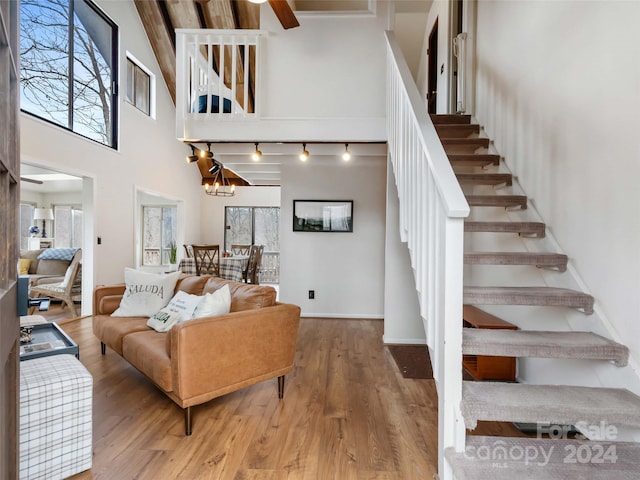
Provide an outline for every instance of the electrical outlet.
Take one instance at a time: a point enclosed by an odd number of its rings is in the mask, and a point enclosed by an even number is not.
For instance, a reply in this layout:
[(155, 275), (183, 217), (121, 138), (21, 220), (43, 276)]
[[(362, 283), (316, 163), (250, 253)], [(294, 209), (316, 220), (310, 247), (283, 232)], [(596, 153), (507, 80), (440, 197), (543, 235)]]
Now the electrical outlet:
[(315, 291), (313, 290), (309, 290), (308, 293), (308, 298), (310, 299), (314, 299), (315, 297)]

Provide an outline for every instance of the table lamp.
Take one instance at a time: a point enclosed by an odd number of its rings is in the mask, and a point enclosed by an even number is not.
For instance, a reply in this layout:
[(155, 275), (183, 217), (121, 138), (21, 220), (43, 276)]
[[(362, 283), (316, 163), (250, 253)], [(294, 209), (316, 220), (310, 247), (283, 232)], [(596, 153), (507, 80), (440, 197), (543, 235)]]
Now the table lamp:
[(47, 238), (46, 233), (45, 226), (46, 220), (54, 220), (53, 212), (51, 208), (36, 208), (34, 211), (34, 217), (33, 215), (34, 220), (43, 220), (42, 238)]

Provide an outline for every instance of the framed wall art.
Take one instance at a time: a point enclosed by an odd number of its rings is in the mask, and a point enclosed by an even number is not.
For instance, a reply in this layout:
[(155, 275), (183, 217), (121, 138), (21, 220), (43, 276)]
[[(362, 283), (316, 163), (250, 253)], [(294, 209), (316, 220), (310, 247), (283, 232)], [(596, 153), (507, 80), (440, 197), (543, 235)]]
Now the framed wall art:
[(293, 232), (353, 232), (353, 200), (293, 200)]

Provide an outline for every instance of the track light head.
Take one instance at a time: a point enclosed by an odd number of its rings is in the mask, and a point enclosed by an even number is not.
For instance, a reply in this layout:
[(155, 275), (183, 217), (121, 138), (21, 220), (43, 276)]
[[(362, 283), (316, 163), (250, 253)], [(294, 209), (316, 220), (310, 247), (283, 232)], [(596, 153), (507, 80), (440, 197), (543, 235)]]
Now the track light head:
[(348, 144), (346, 142), (345, 145), (345, 150), (342, 155), (342, 159), (345, 161), (349, 161), (351, 158), (351, 154), (348, 148)]
[(262, 156), (262, 152), (259, 150), (258, 145), (260, 144), (256, 143), (255, 144), (255, 150), (252, 154), (251, 157), (253, 161), (258, 161), (260, 160)]
[(304, 162), (309, 158), (309, 153), (306, 149), (306, 143), (303, 143), (303, 149), (299, 155), (299, 159)]
[(192, 151), (192, 155), (188, 155), (186, 158), (187, 163), (192, 163), (197, 161), (199, 156), (195, 155), (195, 147), (192, 145), (190, 145)]
[(200, 150), (200, 156), (203, 158), (213, 158), (213, 154), (211, 151), (211, 143), (207, 143), (207, 150)]
[(222, 164), (216, 160), (214, 158), (212, 161), (212, 165), (208, 170), (210, 174), (214, 175), (218, 173), (221, 169), (222, 168)]

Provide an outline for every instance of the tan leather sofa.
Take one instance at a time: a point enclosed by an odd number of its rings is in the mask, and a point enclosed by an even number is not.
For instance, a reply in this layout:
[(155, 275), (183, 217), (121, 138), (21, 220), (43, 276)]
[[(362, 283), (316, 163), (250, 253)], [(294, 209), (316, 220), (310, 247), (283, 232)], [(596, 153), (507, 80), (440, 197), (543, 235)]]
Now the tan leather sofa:
[(147, 317), (112, 317), (111, 315), (118, 307), (124, 291), (124, 285), (97, 287), (94, 292), (93, 332), (100, 339), (103, 356), (107, 346), (134, 366), (184, 410), (186, 435), (190, 435), (192, 422), (191, 407), (220, 396), (269, 379), (278, 377), (278, 396), (282, 399), (284, 387), (284, 375), (292, 371), (300, 316), (300, 306), (276, 302), (276, 293), (274, 287), (240, 283), (209, 276), (182, 275), (178, 281), (175, 291), (182, 290), (188, 293), (200, 295), (213, 292), (228, 283), (231, 294), (231, 310), (229, 314), (191, 320), (177, 324), (164, 334), (147, 327)]

